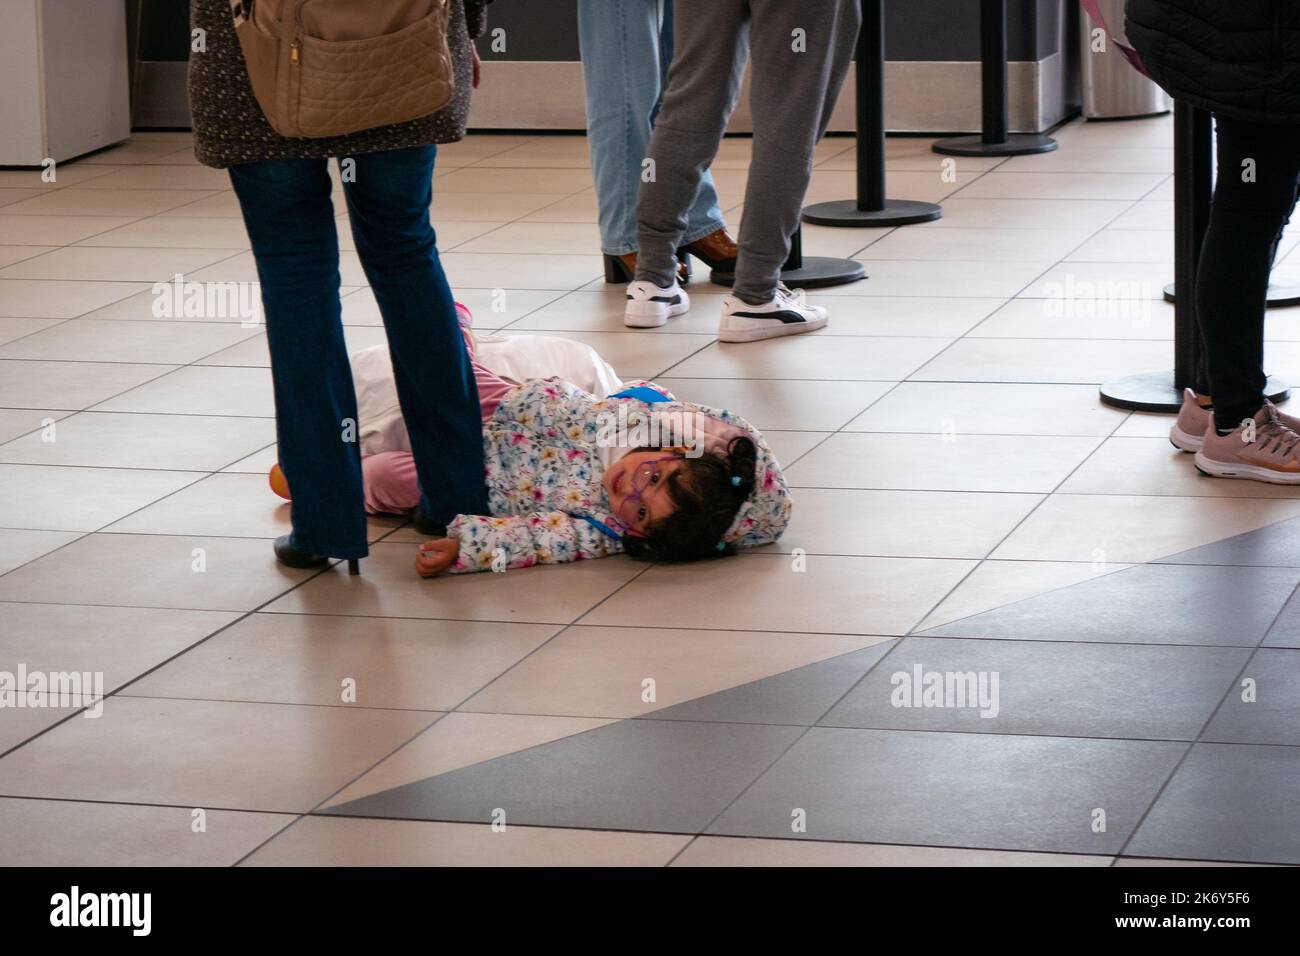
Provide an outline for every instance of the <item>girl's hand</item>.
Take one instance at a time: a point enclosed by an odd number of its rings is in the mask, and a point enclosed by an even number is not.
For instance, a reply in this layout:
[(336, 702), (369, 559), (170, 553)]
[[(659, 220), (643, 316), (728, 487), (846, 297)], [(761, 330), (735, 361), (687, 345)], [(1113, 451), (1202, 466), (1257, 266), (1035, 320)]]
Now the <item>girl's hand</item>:
[(475, 46), (471, 41), (472, 63), (472, 88), (476, 89), (480, 86), (481, 70), (481, 61)]
[(435, 576), (449, 569), (455, 562), (459, 553), (459, 538), (442, 538), (427, 541), (420, 545), (416, 563), (416, 569), (420, 576), (427, 578)]

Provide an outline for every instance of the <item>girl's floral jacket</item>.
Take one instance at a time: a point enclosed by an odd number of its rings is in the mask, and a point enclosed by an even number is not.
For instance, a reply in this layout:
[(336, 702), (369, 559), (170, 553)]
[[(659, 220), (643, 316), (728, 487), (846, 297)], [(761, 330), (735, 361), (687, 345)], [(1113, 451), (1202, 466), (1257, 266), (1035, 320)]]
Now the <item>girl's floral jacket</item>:
[(663, 388), (646, 383), (627, 383), (633, 387), (648, 384), (670, 400), (651, 404), (636, 398), (597, 398), (570, 383), (555, 379), (528, 381), (511, 391), (484, 425), (484, 448), (490, 515), (459, 515), (448, 525), (448, 536), (459, 538), (460, 548), (452, 573), (508, 569), (608, 556), (623, 551), (602, 481), (605, 469), (598, 451), (614, 422), (625, 422), (629, 430), (659, 423), (679, 423), (688, 416), (705, 450), (723, 450), (734, 435), (748, 434), (758, 449), (756, 487), (723, 539), (741, 548), (774, 542), (789, 524), (791, 497), (776, 460), (760, 433), (742, 419), (722, 410), (675, 400)]

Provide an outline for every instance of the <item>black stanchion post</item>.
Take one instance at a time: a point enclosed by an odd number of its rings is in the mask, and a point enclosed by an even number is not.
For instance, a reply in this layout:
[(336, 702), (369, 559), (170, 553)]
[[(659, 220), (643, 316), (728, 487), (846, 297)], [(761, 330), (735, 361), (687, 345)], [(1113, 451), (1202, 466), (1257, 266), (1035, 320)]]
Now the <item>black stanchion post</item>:
[(885, 193), (884, 0), (862, 0), (862, 27), (859, 35), (855, 70), (857, 135), (856, 150), (857, 197), (853, 200), (841, 200), (814, 204), (803, 209), (804, 222), (832, 226), (866, 226), (891, 227), (940, 219), (943, 211), (939, 205), (926, 202), (887, 199)]
[(1009, 156), (1035, 154), (1055, 150), (1059, 144), (1049, 137), (1037, 134), (1008, 134), (1008, 93), (1006, 16), (1006, 0), (981, 0), (980, 11), (982, 125), (981, 135), (948, 138), (936, 141), (931, 148), (939, 154), (962, 156)]
[[(1210, 113), (1177, 100), (1174, 110), (1175, 283), (1182, 288), (1194, 289), (1202, 244), (1208, 223), (1212, 189), (1214, 152)], [(1196, 371), (1201, 360), (1202, 342), (1197, 323), (1195, 296), (1188, 295), (1175, 302), (1174, 370), (1170, 371), (1141, 373), (1103, 384), (1100, 389), (1101, 400), (1107, 405), (1133, 410), (1153, 412), (1176, 412), (1181, 405), (1183, 388), (1195, 387)], [(1283, 401), (1290, 395), (1286, 385), (1270, 376), (1265, 392), (1272, 401)]]

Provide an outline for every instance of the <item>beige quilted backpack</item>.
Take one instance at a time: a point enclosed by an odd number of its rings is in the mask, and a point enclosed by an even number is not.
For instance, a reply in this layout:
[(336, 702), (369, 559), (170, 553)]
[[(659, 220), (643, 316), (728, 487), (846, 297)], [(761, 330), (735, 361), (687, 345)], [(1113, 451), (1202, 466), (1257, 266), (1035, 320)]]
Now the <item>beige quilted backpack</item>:
[(235, 25), (255, 97), (275, 132), (288, 137), (315, 138), (343, 135), (426, 116), (449, 104), (454, 92), (453, 67), (447, 40), (450, 0), (231, 0)]

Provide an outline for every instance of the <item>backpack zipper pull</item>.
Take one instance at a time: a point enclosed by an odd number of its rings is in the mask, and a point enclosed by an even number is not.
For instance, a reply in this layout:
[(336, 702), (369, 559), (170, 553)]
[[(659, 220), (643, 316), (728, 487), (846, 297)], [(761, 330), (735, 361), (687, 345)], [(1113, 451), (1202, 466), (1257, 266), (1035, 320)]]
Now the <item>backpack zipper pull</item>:
[(296, 64), (299, 62), (299, 47), (296, 38), (291, 44), (291, 55), (290, 57), (291, 63)]

